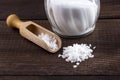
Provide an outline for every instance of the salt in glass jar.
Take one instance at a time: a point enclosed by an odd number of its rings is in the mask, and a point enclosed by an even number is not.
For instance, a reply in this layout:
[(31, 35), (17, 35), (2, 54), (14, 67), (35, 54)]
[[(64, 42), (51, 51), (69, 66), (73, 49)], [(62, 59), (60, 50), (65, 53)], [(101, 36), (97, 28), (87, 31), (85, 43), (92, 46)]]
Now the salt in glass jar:
[(98, 18), (100, 11), (100, 0), (45, 0), (45, 8), (48, 19), (54, 32), (60, 35), (60, 36), (67, 37), (82, 36), (87, 35), (94, 31), (95, 27), (95, 24)]

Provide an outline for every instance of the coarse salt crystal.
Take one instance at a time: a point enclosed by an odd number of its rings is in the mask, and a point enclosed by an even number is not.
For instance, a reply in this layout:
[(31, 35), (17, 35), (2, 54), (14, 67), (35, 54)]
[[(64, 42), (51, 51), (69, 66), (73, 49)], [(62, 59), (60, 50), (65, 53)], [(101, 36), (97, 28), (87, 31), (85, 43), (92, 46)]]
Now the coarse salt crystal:
[(73, 68), (77, 68), (78, 66), (77, 65), (73, 65)]
[(38, 37), (44, 41), (48, 46), (49, 47), (53, 49), (58, 49), (57, 40), (53, 37), (47, 34), (43, 33), (39, 34)]
[(95, 49), (96, 49), (96, 45), (95, 47), (92, 48)]
[(91, 46), (92, 47), (91, 43), (90, 45), (84, 44), (76, 44), (78, 43), (71, 45), (73, 46), (63, 47), (63, 54), (59, 54), (58, 58), (59, 57), (63, 57), (61, 58), (65, 59), (66, 62), (76, 63), (76, 65), (73, 65), (73, 68), (77, 68), (80, 63), (81, 62), (86, 60), (87, 59), (92, 58), (95, 56), (91, 53), (93, 53), (93, 49), (97, 48), (95, 46), (92, 50)]
[(76, 65), (79, 65), (81, 63), (76, 63)]

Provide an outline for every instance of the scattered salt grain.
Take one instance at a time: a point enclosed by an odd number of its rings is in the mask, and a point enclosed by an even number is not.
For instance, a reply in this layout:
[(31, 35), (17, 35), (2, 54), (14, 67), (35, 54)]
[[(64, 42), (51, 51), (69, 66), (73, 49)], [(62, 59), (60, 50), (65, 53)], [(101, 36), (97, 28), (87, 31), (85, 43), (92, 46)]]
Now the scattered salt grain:
[(39, 34), (38, 37), (44, 41), (48, 46), (49, 47), (53, 49), (58, 49), (57, 40), (53, 37), (47, 34), (43, 33)]
[(63, 54), (59, 54), (58, 57), (63, 57), (61, 58), (65, 59), (66, 63), (67, 62), (75, 63), (75, 65), (73, 65), (73, 68), (77, 68), (79, 66), (80, 62), (84, 61), (90, 58), (93, 58), (95, 56), (91, 53), (93, 53), (93, 50), (97, 47), (93, 47), (93, 49), (91, 43), (90, 45), (84, 44), (79, 44), (75, 43), (77, 44), (73, 44), (73, 46), (63, 47)]
[(79, 65), (81, 63), (76, 63), (76, 65)]
[(63, 55), (59, 54), (58, 57), (61, 57)]
[(89, 47), (92, 47), (91, 43), (90, 45), (89, 43)]
[(77, 68), (77, 65), (73, 65), (73, 68)]
[(92, 48), (95, 49), (96, 49), (96, 45), (95, 47)]

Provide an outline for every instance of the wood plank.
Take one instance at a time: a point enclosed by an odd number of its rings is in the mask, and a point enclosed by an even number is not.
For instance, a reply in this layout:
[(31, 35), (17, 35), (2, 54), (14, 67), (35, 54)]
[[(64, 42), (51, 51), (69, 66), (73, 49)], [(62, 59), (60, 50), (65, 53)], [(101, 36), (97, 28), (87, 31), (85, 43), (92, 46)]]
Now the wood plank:
[(45, 0), (1, 0), (0, 3), (0, 19), (6, 19), (7, 16), (13, 13), (14, 13), (20, 16), (24, 19), (42, 19), (46, 18), (44, 10), (44, 3), (43, 5), (44, 1)]
[[(56, 57), (59, 56), (57, 55), (62, 53), (62, 49), (58, 52), (55, 54), (51, 54), (47, 52), (41, 48), (37, 46), (36, 45), (20, 36), (18, 30), (7, 27), (5, 21), (0, 21), (0, 66), (0, 75), (119, 75), (120, 73), (120, 30), (120, 19), (113, 19), (109, 20), (99, 20), (97, 23), (96, 30), (91, 34), (93, 35), (86, 36), (88, 37), (73, 39), (64, 39), (62, 38), (63, 43), (63, 47), (71, 45), (74, 43), (86, 43), (91, 44), (97, 47), (94, 53), (95, 57), (95, 58), (87, 60), (86, 61), (81, 63), (79, 67), (77, 69), (73, 69), (72, 66), (72, 64), (68, 63), (66, 63), (63, 59)], [(37, 23), (40, 24), (46, 28), (51, 30), (51, 28), (47, 20), (33, 20)]]
[[(46, 16), (44, 9), (44, 0), (1, 0), (0, 3), (0, 19), (6, 19), (7, 16), (13, 13), (14, 13), (20, 16), (21, 17), (23, 18), (21, 19), (47, 19)], [(120, 18), (120, 0), (101, 0), (101, 11), (100, 18)]]
[(101, 9), (100, 18), (120, 18), (120, 0), (100, 0), (101, 2)]
[(3, 80), (120, 80), (120, 76), (1, 76), (0, 79)]

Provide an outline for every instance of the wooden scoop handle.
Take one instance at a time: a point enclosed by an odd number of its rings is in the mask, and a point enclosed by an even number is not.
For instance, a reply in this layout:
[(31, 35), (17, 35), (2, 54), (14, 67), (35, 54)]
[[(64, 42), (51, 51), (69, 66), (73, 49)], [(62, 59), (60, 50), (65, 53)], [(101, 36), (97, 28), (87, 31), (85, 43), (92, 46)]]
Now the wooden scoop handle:
[(9, 27), (18, 28), (19, 30), (21, 26), (24, 22), (21, 21), (17, 15), (13, 14), (9, 16), (8, 17), (6, 22)]

